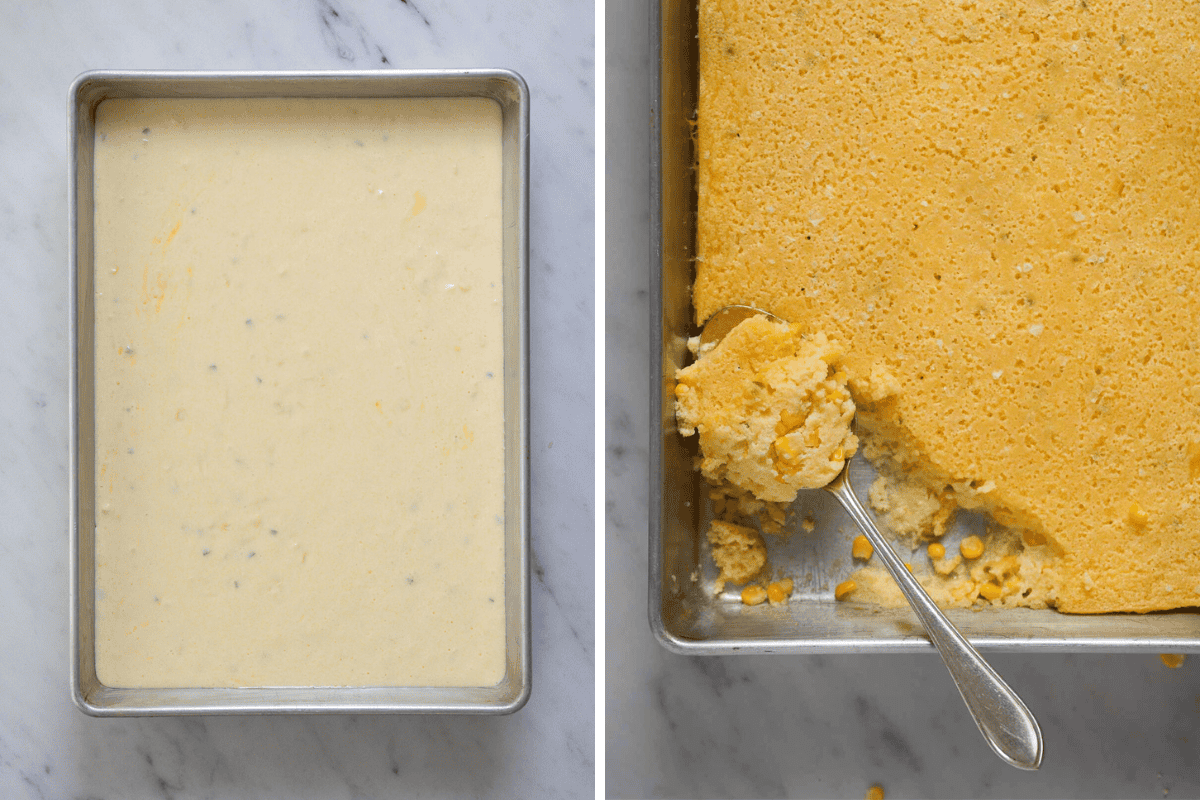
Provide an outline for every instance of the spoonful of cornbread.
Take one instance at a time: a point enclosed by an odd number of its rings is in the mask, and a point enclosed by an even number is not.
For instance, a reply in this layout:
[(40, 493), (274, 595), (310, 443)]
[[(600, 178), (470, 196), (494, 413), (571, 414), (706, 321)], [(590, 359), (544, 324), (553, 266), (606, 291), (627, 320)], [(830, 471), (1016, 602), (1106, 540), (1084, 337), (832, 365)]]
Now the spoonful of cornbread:
[(774, 315), (748, 306), (729, 306), (715, 313), (706, 323), (696, 347), (697, 361), (677, 373), (676, 421), (683, 436), (700, 435), (701, 473), (714, 485), (730, 485), (767, 503), (791, 503), (801, 489), (824, 489), (833, 495), (866, 535), (939, 652), (986, 741), (1001, 758), (1017, 768), (1033, 770), (1040, 766), (1043, 750), (1040, 728), (1028, 708), (943, 614), (881, 534), (850, 485), (847, 466), (859, 443), (852, 429), (856, 407), (847, 388), (847, 376), (836, 368), (844, 350), (821, 333), (807, 334)]

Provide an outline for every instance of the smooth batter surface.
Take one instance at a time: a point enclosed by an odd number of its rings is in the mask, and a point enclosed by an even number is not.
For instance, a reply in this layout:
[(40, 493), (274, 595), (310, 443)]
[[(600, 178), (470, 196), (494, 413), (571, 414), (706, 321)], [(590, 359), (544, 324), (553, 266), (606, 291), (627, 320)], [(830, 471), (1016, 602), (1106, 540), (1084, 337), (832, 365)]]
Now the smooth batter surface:
[(490, 100), (253, 100), (108, 100), (98, 108), (96, 135), (96, 667), (101, 683), (121, 687), (368, 685), (488, 686), (501, 681), (505, 669), (501, 225), (501, 113)]

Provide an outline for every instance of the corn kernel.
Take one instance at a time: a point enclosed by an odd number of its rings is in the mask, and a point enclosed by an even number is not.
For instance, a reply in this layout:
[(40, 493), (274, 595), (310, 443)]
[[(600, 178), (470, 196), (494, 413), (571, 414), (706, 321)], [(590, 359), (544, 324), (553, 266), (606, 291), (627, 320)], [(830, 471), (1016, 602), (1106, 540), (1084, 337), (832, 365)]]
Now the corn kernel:
[(1046, 544), (1046, 539), (1044, 535), (1036, 532), (1025, 530), (1022, 534), (1022, 539), (1025, 545), (1030, 546), (1040, 546)]
[(808, 447), (818, 447), (821, 442), (819, 431), (814, 429), (808, 432), (806, 436), (805, 443)]
[(833, 380), (839, 384), (847, 382), (847, 375), (845, 371), (838, 369), (840, 370), (836, 371), (832, 377)]
[(835, 599), (840, 601), (844, 599), (857, 589), (857, 584), (852, 580), (848, 580), (838, 584), (835, 588), (834, 593)]
[(780, 604), (786, 602), (793, 590), (793, 580), (789, 578), (777, 582), (773, 582), (767, 586), (767, 597), (771, 604)]
[(766, 600), (768, 596), (768, 591), (761, 586), (756, 584), (744, 588), (741, 593), (741, 599), (744, 604), (753, 606), (760, 604)]
[(986, 583), (981, 586), (979, 592), (980, 595), (989, 601), (998, 599), (1002, 593), (1001, 587), (994, 583)]
[(927, 549), (928, 550), (928, 554), (931, 559), (938, 560), (945, 556), (945, 546), (938, 542), (934, 542), (929, 545)]
[(913, 571), (912, 565), (909, 563), (905, 562), (904, 565), (909, 572), (912, 573)]
[(864, 535), (860, 534), (853, 540), (852, 547), (852, 554), (853, 558), (864, 560), (868, 560), (872, 557), (874, 549), (868, 538)]
[(1131, 503), (1128, 512), (1128, 521), (1132, 524), (1139, 527), (1144, 526), (1149, 522), (1149, 514), (1135, 501)]
[(982, 555), (984, 548), (981, 539), (977, 536), (969, 536), (962, 540), (960, 544), (960, 550), (963, 556), (968, 559), (975, 559)]
[(788, 460), (795, 460), (799, 455), (798, 451), (794, 448), (789, 440), (784, 435), (775, 440), (774, 444), (776, 451), (779, 456)]
[(865, 796), (865, 800), (885, 800), (885, 795), (884, 790), (881, 785), (876, 784), (871, 786), (868, 790)]
[(844, 448), (838, 446), (833, 453), (833, 461), (843, 461), (845, 458), (845, 453)]
[(1181, 667), (1185, 660), (1185, 655), (1181, 654), (1169, 654), (1165, 653), (1160, 655), (1161, 661), (1168, 667), (1173, 669)]
[(784, 410), (780, 416), (781, 424), (788, 430), (796, 429), (804, 420), (804, 416), (800, 414), (794, 413), (788, 410)]
[(1189, 479), (1194, 480), (1200, 478), (1200, 441), (1188, 442), (1186, 448), (1186, 452), (1189, 468)]

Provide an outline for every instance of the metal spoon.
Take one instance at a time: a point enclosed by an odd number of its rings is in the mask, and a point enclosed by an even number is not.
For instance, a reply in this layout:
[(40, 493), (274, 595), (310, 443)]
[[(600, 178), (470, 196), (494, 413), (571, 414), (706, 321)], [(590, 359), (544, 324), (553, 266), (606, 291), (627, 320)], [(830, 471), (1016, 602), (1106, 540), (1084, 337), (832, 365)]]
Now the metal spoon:
[[(990, 666), (941, 611), (909, 571), (874, 524), (873, 520), (853, 491), (849, 479), (847, 461), (839, 475), (824, 489), (833, 495), (865, 534), (923, 625), (929, 637), (941, 656), (969, 710), (988, 744), (1004, 761), (1020, 769), (1035, 770), (1040, 767), (1043, 754), (1042, 734), (1035, 718), (1024, 703)], [(747, 306), (728, 306), (714, 313), (705, 324), (700, 339), (701, 344), (716, 344), (743, 319), (760, 314), (774, 321), (784, 321), (767, 312)]]

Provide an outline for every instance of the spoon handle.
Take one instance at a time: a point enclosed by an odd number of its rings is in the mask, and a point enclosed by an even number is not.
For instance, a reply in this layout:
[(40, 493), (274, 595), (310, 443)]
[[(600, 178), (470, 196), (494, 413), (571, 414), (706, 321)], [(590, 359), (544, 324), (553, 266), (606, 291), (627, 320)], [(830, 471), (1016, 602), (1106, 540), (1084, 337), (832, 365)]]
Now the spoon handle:
[(863, 531), (917, 615), (943, 660), (986, 741), (1003, 760), (1020, 769), (1037, 770), (1041, 764), (1043, 747), (1041, 731), (1033, 715), (1022, 701), (979, 654), (942, 612), (912, 575), (880, 532), (852, 489), (845, 468), (840, 476), (827, 487)]

